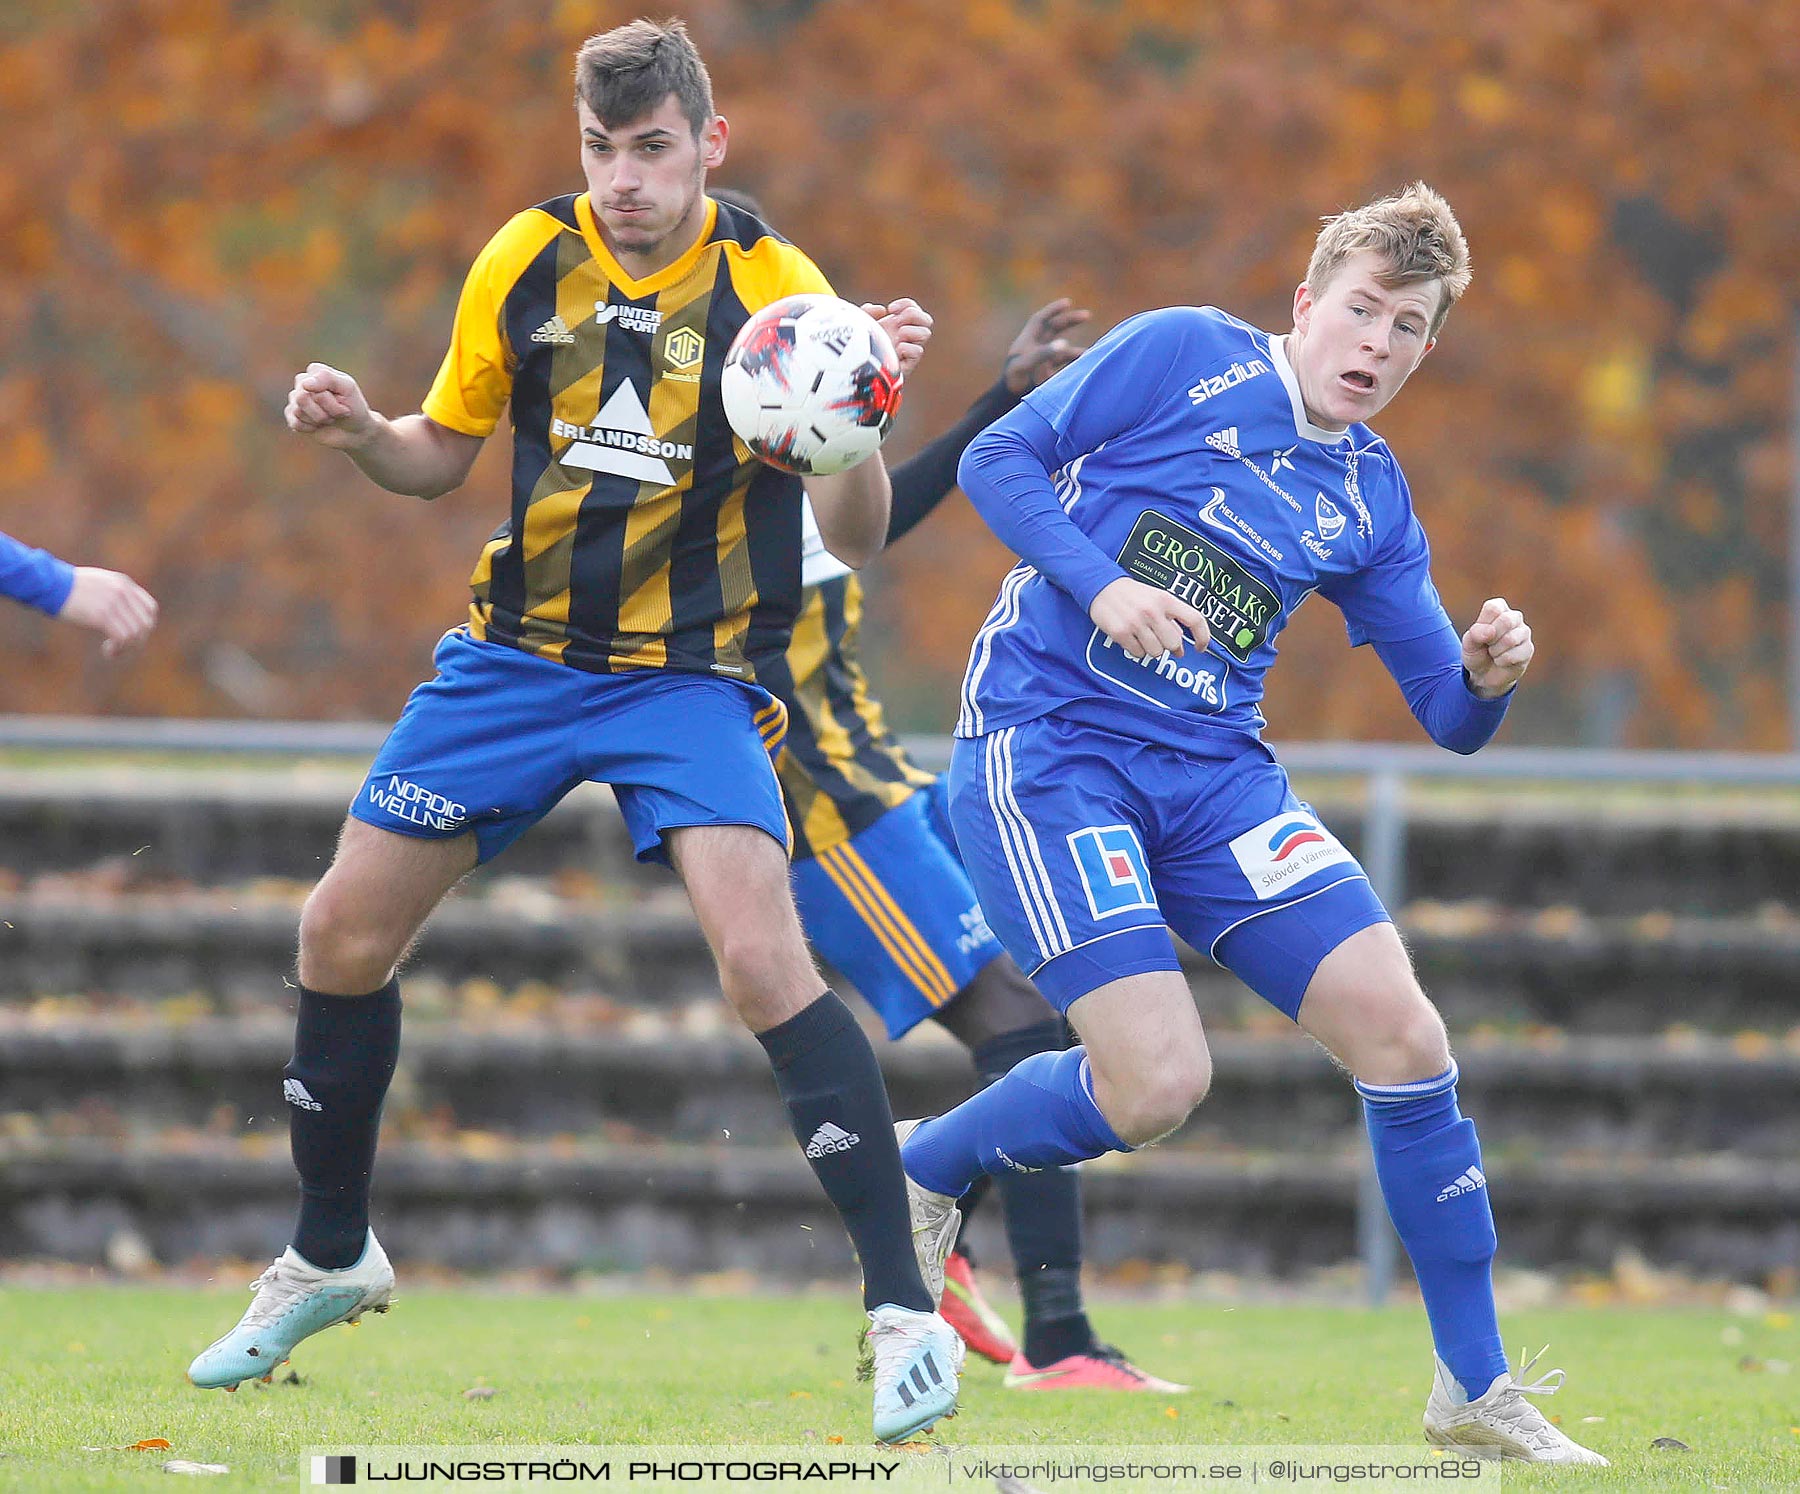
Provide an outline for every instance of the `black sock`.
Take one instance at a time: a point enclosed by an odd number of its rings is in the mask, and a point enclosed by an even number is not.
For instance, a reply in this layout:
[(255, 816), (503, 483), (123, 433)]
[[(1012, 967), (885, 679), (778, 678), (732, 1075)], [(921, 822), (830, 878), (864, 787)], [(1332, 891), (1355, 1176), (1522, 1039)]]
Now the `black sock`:
[(284, 1072), (283, 1094), (289, 1106), (292, 1155), (300, 1178), (301, 1204), (292, 1247), (307, 1261), (322, 1269), (340, 1269), (354, 1264), (363, 1253), (368, 1226), (370, 1182), (383, 1100), (393, 1075), (399, 1048), (402, 1009), (396, 979), (372, 995), (332, 996), (301, 987), (294, 1054)]
[(914, 1255), (905, 1185), (887, 1092), (871, 1045), (845, 1004), (829, 989), (799, 1014), (757, 1035), (767, 1053), (795, 1135), (850, 1236), (863, 1267), (865, 1308), (890, 1303), (918, 1311), (933, 1310)]
[[(1007, 1172), (997, 1176), (1008, 1240), (1019, 1279), (1024, 1311), (1024, 1353), (1029, 1362), (1040, 1367), (1090, 1348), (1094, 1338), (1081, 1299), (1081, 1205), (1078, 1175), (1074, 1168), (1048, 1168), (1032, 1173)], [(1062, 1052), (1067, 1045), (1064, 1024), (1059, 1020), (1016, 1029), (977, 1045), (972, 1054), (983, 1086), (993, 1083), (1021, 1061), (1040, 1052)]]
[[(1079, 1271), (1052, 1267), (1020, 1281), (1025, 1315), (1023, 1352), (1030, 1365), (1041, 1369), (1069, 1356), (1091, 1351), (1097, 1342), (1080, 1300)], [(1072, 1301), (1076, 1304), (1073, 1311), (1057, 1314), (1054, 1304)]]

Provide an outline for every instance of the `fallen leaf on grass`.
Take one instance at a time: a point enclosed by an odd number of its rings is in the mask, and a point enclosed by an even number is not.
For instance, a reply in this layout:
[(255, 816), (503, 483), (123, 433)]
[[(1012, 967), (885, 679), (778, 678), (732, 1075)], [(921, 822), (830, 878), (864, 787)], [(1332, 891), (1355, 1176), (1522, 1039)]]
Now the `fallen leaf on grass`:
[(99, 1446), (91, 1445), (84, 1445), (83, 1450), (90, 1451), (130, 1451), (167, 1450), (172, 1448), (172, 1442), (163, 1438), (146, 1438), (131, 1444), (123, 1444)]
[(826, 1437), (826, 1442), (831, 1445), (842, 1445), (845, 1439), (842, 1435), (832, 1434)]
[(220, 1464), (202, 1463), (186, 1460), (169, 1460), (162, 1465), (162, 1471), (172, 1474), (193, 1475), (216, 1475), (227, 1474), (231, 1471), (228, 1465)]
[(497, 1393), (495, 1388), (486, 1386), (475, 1386), (467, 1389), (462, 1393), (463, 1399), (471, 1401), (491, 1400)]
[(1650, 1445), (1651, 1450), (1674, 1451), (1691, 1451), (1689, 1445), (1675, 1438), (1666, 1436), (1655, 1438)]

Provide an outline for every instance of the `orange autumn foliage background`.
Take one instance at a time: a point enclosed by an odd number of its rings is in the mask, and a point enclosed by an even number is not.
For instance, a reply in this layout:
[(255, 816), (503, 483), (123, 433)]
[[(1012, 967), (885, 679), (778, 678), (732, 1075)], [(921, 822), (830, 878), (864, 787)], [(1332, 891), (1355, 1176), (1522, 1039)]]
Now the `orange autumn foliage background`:
[[(721, 183), (749, 189), (852, 299), (916, 295), (939, 328), (890, 449), (904, 457), (984, 388), (1023, 315), (1057, 293), (1094, 308), (1093, 334), (1145, 305), (1212, 301), (1279, 329), (1321, 216), (1422, 176), (1450, 196), (1470, 237), (1477, 278), (1417, 380), (1378, 424), (1402, 458), (1435, 548), (1438, 585), (1460, 626), (1494, 593), (1525, 608), (1542, 651), (1507, 731), (1513, 741), (1779, 749), (1788, 746), (1788, 571), (1800, 244), (1800, 9), (1753, 0), (1515, 0), (1511, 5), (1155, 0), (695, 2), (684, 8), (733, 131)], [(313, 358), (350, 369), (390, 414), (415, 408), (440, 357), (462, 271), (491, 232), (520, 206), (579, 186), (568, 62), (580, 39), (639, 12), (603, 4), (498, 0), (116, 0), (96, 7), (27, 0), (0, 20), (0, 529), (77, 561), (127, 569), (163, 599), (164, 625), (130, 665), (101, 662), (91, 638), (10, 606), (0, 613), (0, 711), (390, 719), (427, 668), (433, 639), (462, 615), (469, 564), (505, 508), (506, 436), (491, 441), (466, 489), (431, 505), (380, 493), (343, 460), (284, 433), (279, 412), (292, 373)], [(959, 499), (871, 572), (870, 666), (903, 727), (947, 730), (964, 655), (1008, 558)], [(1417, 736), (1394, 686), (1317, 600), (1288, 631), (1267, 708), (1275, 738)]]

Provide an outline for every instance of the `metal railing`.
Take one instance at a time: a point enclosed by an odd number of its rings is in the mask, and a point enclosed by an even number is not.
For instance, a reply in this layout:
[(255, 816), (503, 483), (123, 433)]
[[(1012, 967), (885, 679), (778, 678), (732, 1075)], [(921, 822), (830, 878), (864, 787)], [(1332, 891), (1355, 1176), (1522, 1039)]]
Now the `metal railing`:
[[(1418, 780), (1639, 784), (1691, 787), (1800, 787), (1800, 754), (1755, 754), (1516, 747), (1493, 747), (1466, 757), (1421, 744), (1301, 742), (1275, 748), (1285, 767), (1298, 774), (1358, 778), (1366, 783), (1362, 863), (1376, 892), (1390, 909), (1404, 907), (1409, 783)], [(389, 728), (375, 723), (180, 720), (149, 718), (0, 717), (0, 750), (195, 754), (270, 757), (373, 757)], [(1376, 1304), (1387, 1299), (1397, 1263), (1397, 1247), (1371, 1162), (1364, 1167), (1358, 1198), (1358, 1237), (1368, 1299)], [(908, 736), (905, 745), (923, 766), (940, 770), (949, 763), (950, 738), (940, 736)]]

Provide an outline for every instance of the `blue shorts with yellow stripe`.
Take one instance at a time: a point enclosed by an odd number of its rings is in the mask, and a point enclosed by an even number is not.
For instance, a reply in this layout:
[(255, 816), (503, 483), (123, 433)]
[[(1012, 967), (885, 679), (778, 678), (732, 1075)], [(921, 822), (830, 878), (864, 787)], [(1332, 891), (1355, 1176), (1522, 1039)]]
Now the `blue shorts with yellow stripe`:
[(943, 1007), (1003, 950), (988, 925), (949, 835), (940, 805), (941, 782), (916, 793), (849, 840), (795, 864), (792, 878), (804, 928), (817, 954), (841, 971), (881, 1017), (891, 1038), (897, 1038)]
[(350, 809), (351, 816), (382, 829), (412, 837), (449, 838), (473, 831), (480, 861), (487, 861), (513, 842), (583, 780), (610, 784), (640, 861), (668, 861), (664, 835), (674, 828), (742, 823), (763, 830), (791, 850), (791, 836), (773, 760), (785, 733), (786, 708), (762, 688), (709, 675), (652, 668), (610, 675), (590, 672), (497, 643), (473, 639), (461, 629), (446, 634), (435, 651), (436, 678), (415, 688)]

